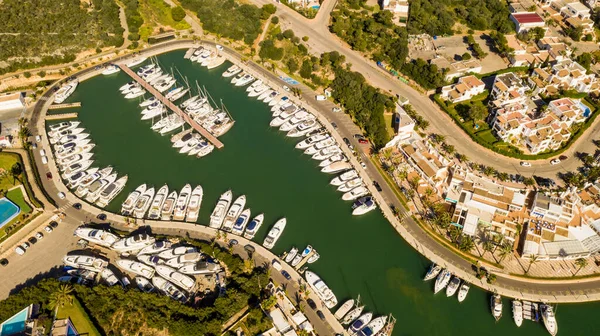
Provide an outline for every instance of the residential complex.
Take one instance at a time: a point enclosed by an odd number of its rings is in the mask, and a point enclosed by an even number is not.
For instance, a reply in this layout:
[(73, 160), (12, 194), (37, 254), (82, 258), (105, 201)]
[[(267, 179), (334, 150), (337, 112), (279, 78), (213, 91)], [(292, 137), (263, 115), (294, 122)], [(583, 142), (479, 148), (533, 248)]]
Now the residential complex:
[(459, 78), (457, 83), (455, 84), (442, 87), (441, 92), (441, 98), (448, 100), (453, 103), (457, 103), (463, 101), (470, 100), (475, 96), (484, 92), (485, 90), (485, 84), (479, 79), (472, 75)]

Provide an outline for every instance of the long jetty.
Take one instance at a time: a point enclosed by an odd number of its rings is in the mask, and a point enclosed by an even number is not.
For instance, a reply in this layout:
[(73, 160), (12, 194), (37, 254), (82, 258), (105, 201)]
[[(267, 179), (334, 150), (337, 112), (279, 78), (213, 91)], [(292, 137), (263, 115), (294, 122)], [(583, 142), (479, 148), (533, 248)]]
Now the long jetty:
[(69, 113), (57, 114), (47, 115), (45, 116), (45, 120), (54, 120), (71, 119), (76, 118), (78, 117), (78, 113), (74, 112), (75, 113)]
[(148, 83), (145, 81), (127, 66), (124, 64), (117, 64), (120, 68), (142, 86), (142, 87), (153, 95), (167, 107), (184, 119), (189, 125), (197, 131), (216, 147), (220, 149), (225, 145), (203, 127), (185, 113), (176, 105), (172, 102), (165, 98), (161, 93)]
[(67, 103), (50, 105), (48, 108), (50, 110), (68, 108), (81, 107), (81, 102), (76, 102), (72, 103)]

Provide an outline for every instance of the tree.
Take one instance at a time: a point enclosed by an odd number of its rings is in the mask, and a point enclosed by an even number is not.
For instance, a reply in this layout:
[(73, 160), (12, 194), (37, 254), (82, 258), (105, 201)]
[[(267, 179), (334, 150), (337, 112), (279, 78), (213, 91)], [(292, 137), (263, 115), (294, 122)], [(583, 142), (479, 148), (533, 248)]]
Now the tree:
[(275, 5), (271, 4), (265, 4), (267, 5), (263, 5), (262, 8), (261, 8), (264, 13), (268, 14), (267, 17), (275, 13), (277, 9)]
[(186, 14), (184, 9), (181, 6), (171, 7), (171, 16), (174, 21), (179, 22), (185, 18)]
[(528, 273), (532, 265), (538, 262), (539, 260), (537, 259), (539, 259), (538, 255), (532, 255), (530, 258), (528, 267), (524, 274), (526, 274)]
[(575, 276), (581, 269), (586, 267), (588, 264), (588, 260), (584, 258), (578, 258), (577, 260), (576, 258), (575, 265), (579, 266), (578, 267), (578, 268), (574, 275)]
[(283, 37), (287, 39), (290, 39), (291, 40), (295, 35), (293, 31), (294, 30), (288, 29), (283, 32)]
[(46, 75), (46, 71), (42, 70), (43, 71), (38, 72), (38, 76), (42, 78), (44, 78)]
[(269, 39), (261, 42), (260, 45), (259, 58), (264, 59), (281, 60), (283, 57), (283, 52), (284, 52), (283, 48), (279, 48), (275, 46), (273, 40)]
[(286, 65), (288, 69), (290, 74), (293, 74), (297, 72), (299, 68), (297, 61), (293, 58), (288, 58), (286, 62)]
[(506, 257), (511, 255), (513, 251), (513, 249), (512, 245), (509, 244), (511, 243), (505, 243), (507, 244), (503, 244), (499, 252), (500, 258), (500, 262), (499, 260), (500, 264)]
[(307, 79), (311, 77), (312, 71), (312, 65), (310, 61), (311, 60), (305, 59), (303, 62), (301, 67), (299, 73), (301, 77)]
[(266, 299), (262, 301), (261, 305), (264, 310), (266, 311), (270, 311), (270, 309), (274, 307), (277, 302), (277, 297), (273, 295), (271, 296), (270, 296)]
[(58, 288), (58, 290), (51, 294), (48, 305), (51, 310), (52, 308), (55, 312), (55, 317), (59, 308), (72, 305), (73, 301), (73, 297), (72, 293), (74, 288), (69, 284), (61, 284)]
[(593, 58), (591, 54), (586, 52), (584, 52), (576, 57), (576, 61), (581, 65), (587, 70), (589, 71), (590, 69), (590, 67), (593, 61)]
[(462, 60), (470, 60), (472, 57), (470, 53), (466, 52), (462, 54), (461, 57)]
[(442, 147), (443, 150), (449, 155), (451, 155), (455, 153), (455, 147), (452, 145), (443, 144)]
[(564, 32), (573, 40), (577, 42), (578, 40), (579, 42), (581, 38), (583, 33), (583, 27), (581, 26), (579, 26), (574, 28), (570, 27), (564, 28)]
[(468, 252), (472, 250), (475, 246), (475, 244), (472, 237), (468, 235), (463, 235), (458, 247), (459, 249), (460, 250), (464, 252)]
[(279, 22), (279, 17), (277, 16), (273, 16), (271, 19), (271, 23), (275, 25), (277, 25)]
[(10, 172), (10, 174), (13, 178), (13, 185), (15, 182), (15, 180), (18, 180), (22, 173), (22, 168), (20, 163), (18, 162), (17, 162), (11, 167)]
[(487, 283), (492, 284), (496, 282), (497, 278), (498, 277), (494, 274), (489, 274), (487, 277)]
[(468, 112), (469, 116), (473, 122), (475, 122), (483, 120), (487, 117), (488, 113), (487, 107), (482, 103), (478, 101), (470, 104), (469, 107)]
[(524, 177), (523, 183), (527, 186), (533, 186), (535, 184), (535, 180), (531, 177), (526, 177), (525, 179)]

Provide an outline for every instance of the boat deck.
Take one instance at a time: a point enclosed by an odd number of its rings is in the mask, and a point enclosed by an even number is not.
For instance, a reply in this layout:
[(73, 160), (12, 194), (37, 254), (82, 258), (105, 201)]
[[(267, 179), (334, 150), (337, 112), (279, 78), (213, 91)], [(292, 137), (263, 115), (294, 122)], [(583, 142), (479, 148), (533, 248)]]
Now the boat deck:
[(535, 322), (539, 321), (540, 317), (539, 307), (537, 303), (533, 303), (528, 301), (523, 301), (523, 318), (526, 320), (537, 321)]
[(177, 114), (181, 117), (193, 128), (197, 131), (217, 148), (219, 149), (225, 146), (224, 144), (189, 116), (185, 113), (175, 104), (169, 100), (164, 97), (161, 93), (148, 83), (139, 76), (126, 65), (124, 64), (117, 65), (126, 73), (142, 86), (146, 90), (153, 95), (167, 107)]
[[(314, 254), (315, 250), (313, 249), (310, 253), (301, 260), (299, 264), (295, 266), (295, 269), (299, 269), (307, 262), (310, 257)], [(302, 253), (302, 251), (300, 251), (297, 253)]]

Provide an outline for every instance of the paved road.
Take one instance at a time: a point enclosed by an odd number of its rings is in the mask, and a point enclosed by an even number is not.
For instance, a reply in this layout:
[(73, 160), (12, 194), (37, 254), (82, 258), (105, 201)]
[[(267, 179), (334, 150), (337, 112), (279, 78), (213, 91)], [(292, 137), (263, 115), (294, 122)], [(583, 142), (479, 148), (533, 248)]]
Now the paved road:
[(315, 19), (309, 20), (283, 4), (279, 4), (270, 0), (252, 0), (252, 2), (261, 6), (270, 2), (277, 6), (277, 14), (283, 29), (292, 29), (298, 37), (309, 36), (307, 43), (311, 52), (318, 54), (330, 51), (337, 51), (346, 56), (346, 61), (351, 64), (353, 70), (359, 72), (373, 85), (393, 94), (399, 94), (409, 99), (412, 106), (431, 123), (427, 131), (444, 135), (447, 143), (453, 145), (459, 153), (466, 155), (471, 161), (484, 164), (506, 173), (521, 174), (525, 176), (536, 175), (553, 178), (560, 172), (575, 170), (580, 164), (579, 160), (574, 157), (574, 153), (579, 152), (593, 153), (597, 147), (591, 142), (600, 136), (599, 119), (583, 140), (583, 137), (563, 155), (569, 156), (566, 161), (556, 166), (549, 165), (549, 159), (545, 160), (533, 161), (531, 167), (521, 167), (518, 159), (509, 158), (495, 153), (473, 142), (465, 132), (445, 113), (430, 99), (426, 95), (395, 79), (362, 54), (353, 50), (349, 46), (328, 31), (329, 15), (337, 1), (328, 0), (324, 2)]

